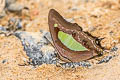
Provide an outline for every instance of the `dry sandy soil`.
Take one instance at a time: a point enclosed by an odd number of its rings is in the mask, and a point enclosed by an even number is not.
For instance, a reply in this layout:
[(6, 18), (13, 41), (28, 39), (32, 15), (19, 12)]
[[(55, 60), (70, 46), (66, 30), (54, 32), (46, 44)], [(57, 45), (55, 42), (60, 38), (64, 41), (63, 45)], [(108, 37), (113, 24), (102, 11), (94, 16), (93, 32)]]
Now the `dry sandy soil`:
[(74, 22), (78, 23), (85, 31), (89, 31), (92, 35), (100, 37), (105, 37), (105, 38), (102, 42), (102, 46), (106, 47), (108, 49), (112, 48), (112, 47), (117, 45), (118, 49), (117, 53), (115, 53), (117, 56), (111, 59), (108, 63), (96, 64), (89, 68), (78, 67), (73, 69), (74, 68), (66, 69), (62, 68), (55, 65), (48, 64), (44, 64), (35, 68), (31, 65), (25, 66), (19, 66), (19, 64), (24, 64), (24, 61), (27, 61), (28, 59), (21, 43), (20, 40), (13, 36), (6, 37), (1, 35), (0, 38), (0, 80), (120, 80), (120, 48), (119, 50), (120, 44), (119, 46), (120, 40), (120, 1), (118, 0), (67, 0), (19, 0), (18, 2), (30, 8), (29, 12), (23, 11), (23, 15), (19, 16), (13, 13), (9, 13), (8, 15), (1, 19), (0, 20), (0, 25), (6, 25), (7, 21), (12, 17), (21, 17), (21, 18), (26, 20), (26, 31), (31, 32), (39, 32), (41, 28), (42, 29), (47, 31), (49, 30), (48, 25), (48, 13), (51, 8), (52, 8), (56, 9), (59, 13), (65, 17), (65, 18), (72, 19), (74, 18)]

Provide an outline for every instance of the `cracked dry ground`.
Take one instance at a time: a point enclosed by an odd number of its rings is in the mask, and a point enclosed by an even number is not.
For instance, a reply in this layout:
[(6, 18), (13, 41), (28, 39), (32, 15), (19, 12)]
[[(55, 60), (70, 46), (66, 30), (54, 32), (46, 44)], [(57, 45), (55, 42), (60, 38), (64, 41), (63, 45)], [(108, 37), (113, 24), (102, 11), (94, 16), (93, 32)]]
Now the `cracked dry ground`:
[[(27, 19), (26, 15), (18, 16), (13, 13), (8, 13), (10, 14), (4, 17), (5, 18), (0, 19), (0, 24), (4, 26), (7, 22), (9, 18), (14, 17), (20, 17), (24, 19), (26, 19), (27, 26), (26, 27), (26, 31), (29, 32), (39, 32), (41, 28), (42, 29), (48, 31), (48, 13), (51, 8), (54, 8), (66, 18), (70, 19), (74, 18), (74, 21), (80, 25), (85, 31), (89, 31), (92, 35), (101, 37), (105, 37), (105, 38), (102, 42), (102, 46), (103, 46), (109, 49), (114, 46), (118, 46), (119, 49), (120, 46), (119, 44), (120, 42), (120, 1), (118, 0), (88, 0), (88, 2), (85, 0), (19, 0), (20, 4), (26, 5), (30, 8), (30, 12), (28, 13), (31, 18)], [(1, 35), (0, 38), (0, 80), (119, 80), (120, 78), (120, 54), (120, 48), (117, 52), (117, 56), (113, 58), (107, 63), (98, 64), (93, 66), (89, 68), (78, 67), (73, 69), (72, 68), (68, 69), (63, 69), (65, 68), (58, 67), (55, 65), (48, 64), (44, 64), (35, 68), (34, 67), (30, 65), (26, 66), (19, 66), (19, 64), (24, 64), (24, 61), (27, 61), (28, 59), (25, 52), (24, 53), (23, 47), (19, 39), (14, 36), (12, 36), (6, 37)], [(95, 60), (94, 58), (93, 61)]]

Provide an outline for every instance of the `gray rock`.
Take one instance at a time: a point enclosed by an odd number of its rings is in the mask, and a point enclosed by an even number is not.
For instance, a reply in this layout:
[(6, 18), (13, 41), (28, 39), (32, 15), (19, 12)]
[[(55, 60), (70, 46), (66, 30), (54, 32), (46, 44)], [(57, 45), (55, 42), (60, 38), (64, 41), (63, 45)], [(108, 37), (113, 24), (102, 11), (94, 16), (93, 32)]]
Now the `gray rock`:
[(5, 3), (5, 9), (6, 11), (15, 12), (19, 12), (17, 13), (21, 14), (21, 12), (23, 9), (27, 9), (28, 11), (28, 8), (23, 5), (20, 5), (22, 4), (15, 2), (18, 0), (6, 0)]
[(71, 63), (73, 62), (67, 63), (60, 63), (63, 68), (74, 68), (79, 66), (86, 67), (90, 67), (92, 65), (88, 62), (82, 61), (81, 62), (77, 62)]
[(113, 49), (112, 47), (110, 51), (113, 52), (118, 50), (118, 47), (114, 46)]
[(7, 7), (8, 11), (13, 12), (21, 12), (24, 7), (23, 5), (17, 4), (12, 4)]
[(0, 31), (7, 31), (5, 27), (0, 26)]
[(5, 10), (4, 12), (3, 10), (0, 14), (0, 18), (4, 18), (2, 17), (6, 16)]
[[(18, 30), (18, 29), (22, 29), (22, 20), (19, 18), (10, 18), (8, 22), (8, 29), (11, 25), (11, 27), (14, 26), (15, 26), (15, 29)], [(15, 24), (10, 24), (13, 23)]]
[(5, 0), (6, 6), (7, 7), (12, 4), (13, 4), (18, 0)]
[(98, 64), (105, 63), (109, 62), (114, 56), (106, 56), (106, 57), (99, 61)]
[[(40, 65), (44, 63), (49, 64), (56, 64), (57, 60), (57, 59), (54, 49), (52, 50), (48, 48), (50, 46), (48, 44), (50, 43), (46, 40), (45, 39), (42, 34), (42, 36), (39, 36), (36, 38), (33, 37), (34, 34), (36, 36), (37, 34), (41, 34), (39, 33), (22, 32), (17, 32), (15, 33), (16, 37), (17, 37), (21, 40), (22, 44), (24, 47), (24, 49), (29, 57), (32, 61), (31, 64), (35, 66), (38, 65)], [(37, 38), (40, 38), (40, 39), (37, 40)], [(43, 49), (43, 47), (45, 48), (47, 49)], [(32, 35), (30, 35), (31, 33)]]
[(7, 62), (7, 59), (4, 59), (2, 62), (3, 64)]

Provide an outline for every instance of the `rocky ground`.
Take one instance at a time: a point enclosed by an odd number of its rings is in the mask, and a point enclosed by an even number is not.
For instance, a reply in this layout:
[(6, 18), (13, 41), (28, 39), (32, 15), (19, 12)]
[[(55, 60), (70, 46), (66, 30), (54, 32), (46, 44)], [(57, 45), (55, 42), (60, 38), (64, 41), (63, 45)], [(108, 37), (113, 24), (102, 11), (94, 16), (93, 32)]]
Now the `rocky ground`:
[[(119, 56), (120, 50), (120, 14), (119, 16), (120, 10), (120, 0), (16, 0), (1, 0), (0, 4), (0, 27), (2, 27), (6, 29), (9, 27), (8, 24), (10, 19), (16, 18), (21, 20), (20, 22), (22, 26), (22, 28), (25, 28), (18, 31), (14, 30), (9, 32), (14, 34), (6, 37), (4, 34), (0, 34), (0, 80), (119, 80), (120, 78), (120, 67), (120, 54)], [(51, 8), (52, 10), (52, 8), (57, 10), (64, 17), (71, 22), (75, 22), (79, 24), (83, 29), (84, 31), (88, 31), (89, 32), (93, 35), (101, 38), (106, 37), (104, 38), (106, 39), (102, 40), (101, 45), (107, 49), (109, 49), (110, 53), (106, 53), (102, 56), (94, 58), (88, 61), (91, 65), (92, 66), (87, 67), (84, 65), (73, 68), (67, 66), (67, 68), (58, 66), (56, 66), (57, 62), (57, 58), (54, 53), (54, 49), (43, 37), (47, 34), (45, 33), (49, 33), (48, 20), (48, 13)], [(42, 55), (42, 57), (40, 56), (41, 52), (46, 53), (46, 54)], [(28, 64), (30, 57), (33, 61)], [(33, 48), (37, 48), (36, 53)], [(41, 57), (41, 59), (37, 58)], [(100, 62), (100, 64), (96, 63)], [(72, 66), (75, 64), (71, 64)], [(29, 46), (26, 45), (29, 44)]]

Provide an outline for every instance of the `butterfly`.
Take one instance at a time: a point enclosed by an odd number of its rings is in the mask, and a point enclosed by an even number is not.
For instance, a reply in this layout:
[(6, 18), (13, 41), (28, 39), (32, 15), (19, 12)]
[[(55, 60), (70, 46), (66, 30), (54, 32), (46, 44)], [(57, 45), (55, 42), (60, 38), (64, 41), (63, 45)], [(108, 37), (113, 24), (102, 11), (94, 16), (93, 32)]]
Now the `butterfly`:
[(103, 48), (100, 43), (102, 39), (98, 39), (98, 37), (93, 36), (88, 32), (83, 31), (81, 27), (76, 23), (71, 23), (65, 20), (56, 10), (52, 9), (49, 11), (48, 18), (48, 22), (49, 28), (53, 42), (53, 45), (56, 51), (57, 51), (58, 57), (62, 60), (66, 62), (78, 62), (89, 59), (95, 56), (100, 55), (102, 54), (103, 50)]

